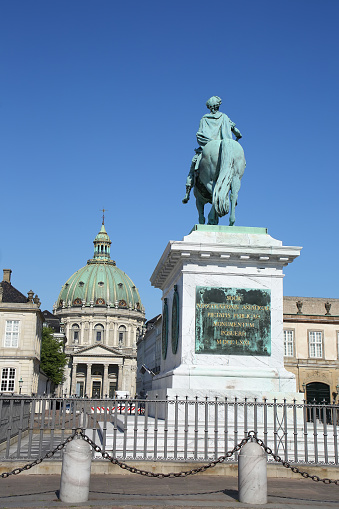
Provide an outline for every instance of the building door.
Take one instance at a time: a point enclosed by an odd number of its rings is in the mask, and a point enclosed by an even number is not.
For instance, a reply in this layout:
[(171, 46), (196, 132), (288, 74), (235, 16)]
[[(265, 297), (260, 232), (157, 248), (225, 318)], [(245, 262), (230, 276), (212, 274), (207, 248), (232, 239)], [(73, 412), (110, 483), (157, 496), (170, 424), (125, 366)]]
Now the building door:
[[(318, 405), (315, 407), (308, 407), (308, 421), (313, 422), (315, 418), (323, 422), (324, 418), (324, 409), (320, 407), (325, 403), (327, 405), (331, 404), (330, 393), (330, 386), (327, 384), (319, 382), (314, 382), (306, 385), (306, 396), (307, 404), (312, 405)], [(326, 410), (327, 422), (330, 423), (331, 421), (330, 409)]]
[(324, 383), (318, 382), (314, 382), (306, 385), (306, 391), (307, 403), (316, 403), (320, 404), (324, 402), (324, 400), (326, 404), (331, 404), (330, 397), (330, 389), (329, 385)]
[(79, 397), (83, 397), (84, 395), (84, 382), (77, 382), (76, 385), (76, 396)]
[(116, 382), (110, 382), (109, 387), (109, 398), (113, 399), (115, 395), (116, 387)]
[(92, 398), (101, 398), (101, 381), (93, 381), (92, 386)]

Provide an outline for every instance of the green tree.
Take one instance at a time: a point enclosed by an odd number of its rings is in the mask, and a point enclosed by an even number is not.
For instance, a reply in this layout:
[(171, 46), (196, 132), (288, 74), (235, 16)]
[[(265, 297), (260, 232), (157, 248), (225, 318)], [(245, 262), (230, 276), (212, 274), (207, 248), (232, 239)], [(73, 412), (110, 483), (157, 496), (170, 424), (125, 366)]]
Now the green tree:
[(67, 357), (63, 350), (63, 342), (53, 337), (53, 329), (49, 327), (44, 327), (42, 333), (41, 358), (41, 363), (40, 365), (43, 372), (57, 385), (63, 382), (64, 369), (67, 362)]

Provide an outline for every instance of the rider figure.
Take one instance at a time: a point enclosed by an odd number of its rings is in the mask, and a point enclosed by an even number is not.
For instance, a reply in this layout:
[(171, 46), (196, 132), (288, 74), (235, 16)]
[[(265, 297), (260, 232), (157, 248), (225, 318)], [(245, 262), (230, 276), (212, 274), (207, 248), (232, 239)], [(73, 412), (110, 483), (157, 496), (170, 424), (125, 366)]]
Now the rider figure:
[(197, 140), (199, 144), (199, 148), (195, 149), (195, 156), (193, 157), (189, 173), (186, 182), (186, 195), (182, 202), (186, 204), (189, 199), (189, 194), (194, 184), (198, 174), (199, 165), (203, 148), (209, 141), (213, 140), (232, 139), (232, 132), (235, 136), (237, 141), (242, 137), (240, 132), (236, 127), (235, 123), (231, 121), (227, 115), (219, 111), (219, 108), (222, 102), (220, 97), (216, 96), (213, 96), (205, 103), (210, 112), (202, 117), (197, 134)]

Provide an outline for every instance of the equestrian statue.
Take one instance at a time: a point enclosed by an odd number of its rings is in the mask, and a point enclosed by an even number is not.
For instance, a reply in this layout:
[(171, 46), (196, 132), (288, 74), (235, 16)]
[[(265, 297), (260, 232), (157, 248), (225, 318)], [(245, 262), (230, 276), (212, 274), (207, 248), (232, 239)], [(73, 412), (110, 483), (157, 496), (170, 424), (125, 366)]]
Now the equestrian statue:
[[(243, 149), (237, 141), (242, 137), (240, 132), (226, 114), (218, 111), (222, 101), (220, 97), (214, 96), (207, 101), (206, 105), (210, 112), (202, 117), (197, 135), (199, 146), (193, 159), (186, 183), (186, 194), (182, 202), (187, 204), (193, 186), (199, 217), (199, 224), (205, 224), (204, 207), (208, 202), (212, 204), (208, 217), (208, 225), (218, 225), (219, 218), (229, 213), (229, 225), (233, 226), (235, 222), (235, 208), (246, 163)], [(231, 137), (233, 132), (236, 140)]]

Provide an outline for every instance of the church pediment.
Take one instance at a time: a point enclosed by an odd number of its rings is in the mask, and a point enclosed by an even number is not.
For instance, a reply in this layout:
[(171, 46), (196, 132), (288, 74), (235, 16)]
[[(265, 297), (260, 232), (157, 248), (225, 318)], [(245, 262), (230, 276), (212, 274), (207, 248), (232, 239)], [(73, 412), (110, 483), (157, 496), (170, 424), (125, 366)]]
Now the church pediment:
[(86, 347), (80, 350), (75, 353), (73, 353), (73, 357), (78, 357), (85, 356), (83, 357), (94, 356), (101, 356), (99, 357), (106, 356), (125, 357), (122, 353), (115, 349), (104, 345), (94, 345), (92, 346)]

